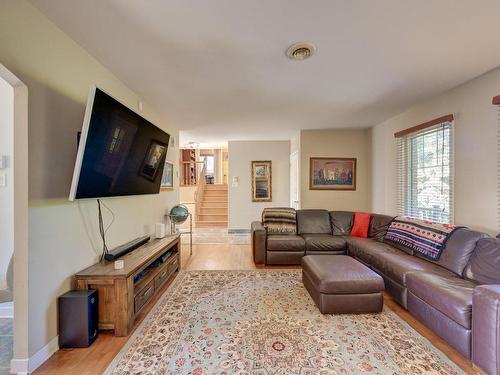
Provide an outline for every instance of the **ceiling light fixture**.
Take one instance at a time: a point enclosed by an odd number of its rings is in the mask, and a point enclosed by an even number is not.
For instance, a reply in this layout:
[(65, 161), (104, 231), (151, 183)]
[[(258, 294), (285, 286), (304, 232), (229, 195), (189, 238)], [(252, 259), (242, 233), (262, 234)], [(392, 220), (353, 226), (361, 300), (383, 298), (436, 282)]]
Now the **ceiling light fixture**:
[(295, 43), (288, 47), (286, 53), (287, 57), (293, 60), (304, 60), (309, 58), (316, 52), (316, 48), (313, 44), (306, 42), (298, 42), (300, 43)]

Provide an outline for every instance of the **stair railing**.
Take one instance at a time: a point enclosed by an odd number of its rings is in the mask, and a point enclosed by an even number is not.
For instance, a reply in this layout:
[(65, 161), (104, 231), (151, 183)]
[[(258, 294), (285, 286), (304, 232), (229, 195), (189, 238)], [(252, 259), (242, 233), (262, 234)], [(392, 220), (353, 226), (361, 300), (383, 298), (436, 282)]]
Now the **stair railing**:
[(196, 185), (197, 187), (195, 193), (195, 221), (198, 222), (200, 218), (201, 208), (201, 203), (202, 203), (205, 191), (206, 183), (206, 163), (204, 162), (201, 164), (202, 163), (198, 164), (201, 165), (201, 170), (198, 175), (199, 177)]

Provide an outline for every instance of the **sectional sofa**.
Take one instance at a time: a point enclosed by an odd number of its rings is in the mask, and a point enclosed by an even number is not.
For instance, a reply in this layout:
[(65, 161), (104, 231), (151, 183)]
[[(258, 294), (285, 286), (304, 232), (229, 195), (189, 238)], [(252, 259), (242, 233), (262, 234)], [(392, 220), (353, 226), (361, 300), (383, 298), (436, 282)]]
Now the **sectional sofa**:
[(253, 222), (251, 226), (254, 260), (256, 264), (277, 265), (299, 265), (304, 255), (321, 254), (331, 257), (340, 254), (350, 255), (380, 274), (384, 279), (386, 291), (413, 315), (472, 361), (474, 365), (489, 374), (500, 375), (500, 239), (490, 237), (486, 234), (465, 228), (459, 228), (452, 233), (438, 261), (430, 261), (405, 248), (397, 248), (392, 244), (384, 242), (384, 237), (393, 217), (385, 215), (372, 214), (367, 238), (350, 236), (354, 216), (354, 212), (315, 210), (296, 210), (296, 233), (280, 234), (268, 234), (262, 222)]

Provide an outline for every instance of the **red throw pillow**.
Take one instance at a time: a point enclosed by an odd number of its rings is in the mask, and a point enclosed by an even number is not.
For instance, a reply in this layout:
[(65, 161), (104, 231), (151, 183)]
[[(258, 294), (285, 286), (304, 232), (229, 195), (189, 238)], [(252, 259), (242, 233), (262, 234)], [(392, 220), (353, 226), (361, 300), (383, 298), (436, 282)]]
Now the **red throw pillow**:
[(351, 236), (366, 238), (368, 236), (368, 232), (370, 223), (371, 215), (370, 213), (359, 212), (355, 212), (354, 221), (351, 231)]

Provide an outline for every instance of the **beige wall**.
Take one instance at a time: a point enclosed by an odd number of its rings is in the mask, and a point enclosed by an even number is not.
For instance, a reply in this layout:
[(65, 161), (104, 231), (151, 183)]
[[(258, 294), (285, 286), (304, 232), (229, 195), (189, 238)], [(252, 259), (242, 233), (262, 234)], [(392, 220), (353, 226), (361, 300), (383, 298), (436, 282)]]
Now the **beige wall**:
[[(0, 55), (3, 64), (23, 81), (29, 88), (29, 280), (29, 356), (33, 355), (57, 335), (56, 297), (71, 288), (71, 275), (96, 261), (101, 247), (98, 237), (96, 201), (85, 201), (74, 203), (67, 201), (76, 153), (76, 133), (81, 128), (87, 94), (91, 84), (97, 84), (131, 107), (136, 109), (139, 98), (112, 74), (27, 2), (20, 0), (2, 2), (0, 14)], [(152, 232), (154, 223), (163, 219), (164, 211), (179, 201), (178, 181), (174, 181), (175, 191), (154, 195), (109, 199), (104, 202), (115, 212), (116, 220), (108, 233), (109, 243), (112, 247), (143, 234)], [(143, 115), (178, 139), (178, 131), (144, 102)], [(170, 147), (167, 158), (177, 165), (178, 151)], [(106, 213), (105, 221), (109, 222), (110, 218)]]
[[(228, 209), (229, 219), (228, 226), (230, 230), (249, 230), (251, 222), (260, 219), (263, 208), (268, 207), (289, 207), (289, 192), (290, 170), (289, 166), (290, 148), (290, 141), (228, 141), (229, 166), (228, 195)], [(252, 202), (251, 175), (251, 161), (257, 161), (260, 160), (272, 160), (272, 202)], [(234, 177), (238, 177), (239, 181), (238, 186), (233, 186), (232, 182)]]
[(454, 114), (455, 174), (454, 194), (455, 222), (492, 233), (498, 231), (497, 212), (497, 108), (491, 104), (492, 97), (500, 93), (500, 69), (497, 69), (445, 93), (413, 107), (407, 111), (378, 125), (373, 128), (373, 211), (390, 214), (396, 214), (397, 190), (395, 168), (396, 152), (396, 144), (393, 134), (398, 131), (447, 114)]
[[(329, 129), (327, 130), (310, 130), (302, 131), (300, 135), (301, 181), (301, 208), (322, 208), (330, 210), (370, 211), (371, 207), (371, 129)], [(324, 157), (357, 158), (357, 187), (355, 191), (327, 191), (309, 190), (310, 157)]]

